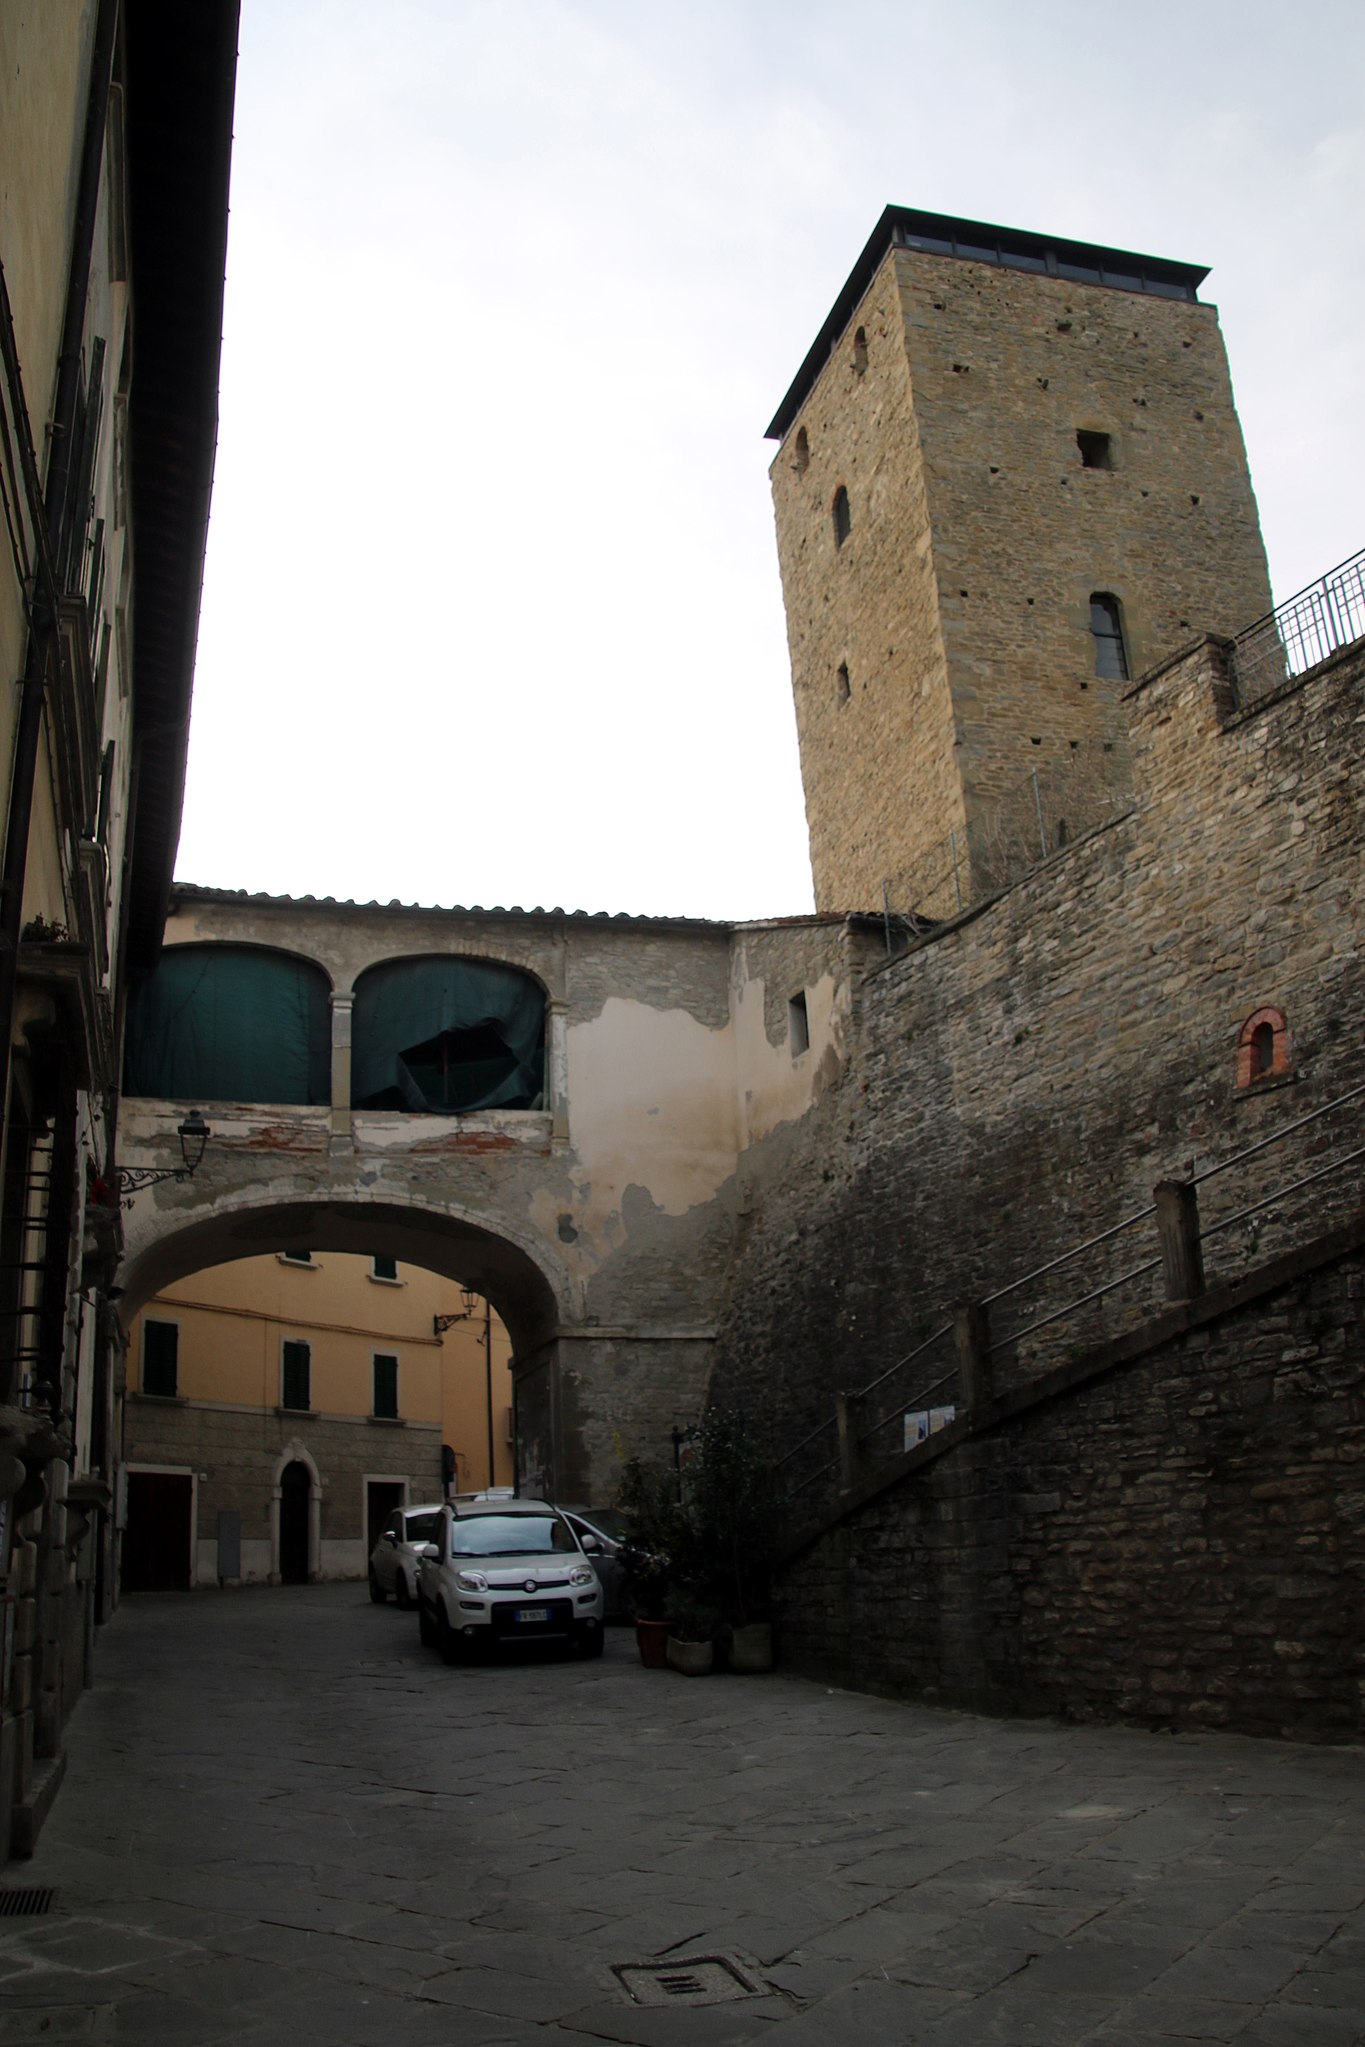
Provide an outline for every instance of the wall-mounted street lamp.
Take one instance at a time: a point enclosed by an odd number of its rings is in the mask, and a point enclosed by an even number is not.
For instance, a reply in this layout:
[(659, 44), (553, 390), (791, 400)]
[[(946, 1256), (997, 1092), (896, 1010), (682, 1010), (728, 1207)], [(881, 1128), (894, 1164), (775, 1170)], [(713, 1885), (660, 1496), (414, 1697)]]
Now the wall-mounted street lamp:
[(134, 1196), (148, 1186), (169, 1180), (183, 1182), (191, 1179), (202, 1161), (206, 1146), (212, 1133), (198, 1108), (191, 1110), (177, 1130), (182, 1154), (182, 1164), (178, 1167), (118, 1167), (114, 1175), (114, 1185), (123, 1207), (130, 1208)]
[(461, 1287), (461, 1295), (463, 1306), (462, 1311), (444, 1314), (434, 1314), (433, 1319), (434, 1335), (439, 1338), (446, 1330), (465, 1320), (472, 1318), (478, 1305), (479, 1297), (472, 1288)]
[[(494, 1417), (491, 1359), (491, 1305), (485, 1297), (482, 1302), (486, 1384), (488, 1488), (495, 1485)], [(433, 1315), (433, 1330), (437, 1340), (448, 1329), (461, 1322), (473, 1319), (480, 1302), (480, 1296), (470, 1287), (461, 1287), (462, 1311)]]

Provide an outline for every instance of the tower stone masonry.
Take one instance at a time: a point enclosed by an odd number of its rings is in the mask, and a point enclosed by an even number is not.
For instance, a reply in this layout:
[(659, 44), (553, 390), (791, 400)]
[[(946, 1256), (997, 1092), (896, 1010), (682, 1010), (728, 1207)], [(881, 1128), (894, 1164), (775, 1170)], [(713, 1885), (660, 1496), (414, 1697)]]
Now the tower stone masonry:
[(1265, 553), (1215, 309), (1196, 297), (1206, 271), (1190, 265), (887, 207), (768, 430), (781, 444), (771, 470), (817, 909), (946, 913), (990, 883), (993, 838), (1018, 828), (1056, 845), (1113, 809), (1127, 785), (1126, 720), (1118, 702), (1127, 681), (1201, 632), (1235, 632), (1271, 608)]

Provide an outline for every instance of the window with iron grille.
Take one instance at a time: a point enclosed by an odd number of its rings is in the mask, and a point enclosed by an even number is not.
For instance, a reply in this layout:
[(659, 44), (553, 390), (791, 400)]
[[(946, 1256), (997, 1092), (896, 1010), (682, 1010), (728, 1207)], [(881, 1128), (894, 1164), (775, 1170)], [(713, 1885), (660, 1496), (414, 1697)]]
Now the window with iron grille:
[(379, 1418), (398, 1418), (398, 1359), (397, 1355), (374, 1353), (373, 1358), (373, 1415)]
[(284, 1408), (307, 1411), (310, 1407), (310, 1382), (311, 1346), (307, 1341), (287, 1340), (282, 1344), (282, 1393), (281, 1404)]
[(142, 1392), (147, 1395), (172, 1398), (177, 1395), (179, 1325), (168, 1322), (149, 1320), (143, 1324)]

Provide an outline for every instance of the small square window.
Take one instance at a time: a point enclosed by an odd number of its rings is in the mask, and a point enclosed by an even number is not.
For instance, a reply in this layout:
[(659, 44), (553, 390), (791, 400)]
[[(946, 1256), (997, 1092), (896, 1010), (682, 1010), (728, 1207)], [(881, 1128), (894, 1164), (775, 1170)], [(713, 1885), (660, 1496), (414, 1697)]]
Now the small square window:
[(1088, 469), (1109, 470), (1114, 469), (1112, 440), (1108, 433), (1078, 429), (1076, 436), (1083, 466)]
[(395, 1283), (398, 1279), (397, 1263), (396, 1258), (374, 1255), (372, 1259), (372, 1268), (371, 1277), (377, 1280)]
[(809, 1022), (806, 994), (804, 990), (788, 1000), (788, 1021), (792, 1058), (798, 1057), (809, 1049)]

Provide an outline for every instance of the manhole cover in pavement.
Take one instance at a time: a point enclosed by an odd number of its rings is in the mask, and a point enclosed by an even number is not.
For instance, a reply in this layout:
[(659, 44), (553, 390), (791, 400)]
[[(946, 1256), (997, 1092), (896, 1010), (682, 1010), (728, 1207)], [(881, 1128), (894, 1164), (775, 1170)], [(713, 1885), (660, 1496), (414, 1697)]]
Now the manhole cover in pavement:
[(613, 1971), (631, 2001), (644, 2006), (710, 2005), (762, 1994), (764, 1989), (732, 1955), (709, 1954), (662, 1961), (613, 1965)]

